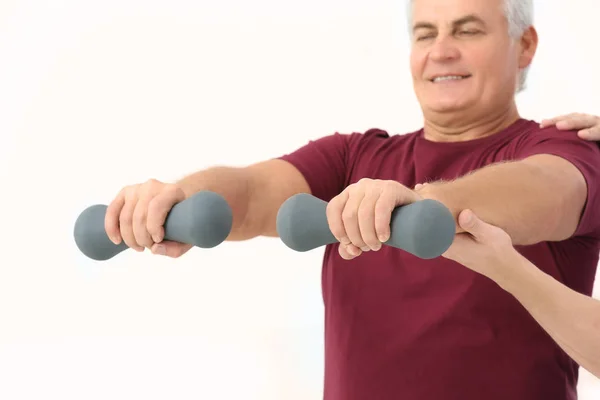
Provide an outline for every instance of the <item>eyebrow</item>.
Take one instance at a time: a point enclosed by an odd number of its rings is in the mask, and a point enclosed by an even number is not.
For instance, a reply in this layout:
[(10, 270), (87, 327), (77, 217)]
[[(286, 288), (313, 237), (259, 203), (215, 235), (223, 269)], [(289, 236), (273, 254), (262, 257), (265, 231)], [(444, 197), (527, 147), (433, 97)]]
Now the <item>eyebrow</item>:
[[(455, 28), (464, 24), (473, 22), (478, 23), (484, 26), (486, 25), (482, 18), (474, 14), (470, 14), (455, 20), (452, 22), (452, 26)], [(413, 27), (413, 33), (419, 29), (436, 29), (435, 25), (429, 22), (416, 22)]]

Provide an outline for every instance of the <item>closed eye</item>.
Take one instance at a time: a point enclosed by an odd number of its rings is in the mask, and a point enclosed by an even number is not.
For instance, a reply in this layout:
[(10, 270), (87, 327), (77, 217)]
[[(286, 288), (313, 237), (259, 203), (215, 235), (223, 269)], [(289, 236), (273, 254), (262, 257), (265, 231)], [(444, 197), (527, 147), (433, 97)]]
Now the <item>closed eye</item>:
[(430, 34), (426, 35), (419, 36), (415, 39), (418, 41), (421, 41), (433, 38), (434, 36), (433, 34)]
[(472, 36), (481, 33), (481, 31), (473, 30), (463, 30), (458, 32), (460, 33), (458, 34), (465, 36)]

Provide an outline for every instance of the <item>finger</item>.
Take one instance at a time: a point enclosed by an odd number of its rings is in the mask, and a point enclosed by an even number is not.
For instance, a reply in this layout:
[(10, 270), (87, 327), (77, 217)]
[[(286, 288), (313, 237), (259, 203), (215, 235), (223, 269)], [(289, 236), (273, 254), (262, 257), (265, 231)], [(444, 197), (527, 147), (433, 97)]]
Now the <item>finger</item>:
[[(391, 230), (390, 226), (392, 213), (397, 206), (401, 204), (409, 204), (423, 199), (418, 193), (394, 181), (389, 181), (384, 188), (384, 190), (377, 203), (375, 209), (375, 225), (378, 238), (382, 243), (388, 241), (391, 235)], [(426, 182), (423, 186), (427, 185)]]
[(562, 130), (578, 130), (585, 129), (593, 127), (596, 123), (595, 117), (588, 115), (578, 115), (567, 119), (561, 120), (556, 123), (556, 128)]
[(380, 199), (380, 192), (376, 191), (372, 191), (364, 196), (358, 208), (358, 223), (360, 236), (366, 247), (360, 249), (364, 251), (372, 250), (377, 251), (381, 248), (381, 242), (378, 237), (375, 224), (376, 205)]
[(136, 242), (135, 237), (133, 230), (133, 215), (137, 202), (137, 198), (131, 197), (128, 199), (126, 199), (125, 204), (122, 209), (120, 214), (119, 221), (120, 225), (119, 226), (120, 232), (124, 242), (129, 247), (137, 251), (143, 251), (144, 247), (141, 246)]
[[(359, 224), (358, 211), (362, 201), (363, 201), (365, 194), (363, 190), (359, 189), (351, 193), (342, 212), (342, 219), (345, 231), (350, 242), (359, 249), (363, 249), (368, 247), (362, 237)], [(354, 249), (350, 248), (347, 250), (351, 251)]]
[(115, 198), (109, 205), (107, 208), (104, 221), (106, 234), (112, 242), (116, 244), (120, 243), (122, 239), (120, 234), (119, 223), (120, 214), (123, 207), (125, 203), (125, 189), (122, 189)]
[(148, 233), (152, 238), (155, 243), (160, 243), (164, 238), (164, 225), (167, 215), (175, 204), (185, 200), (185, 194), (182, 189), (174, 185), (169, 185), (162, 190), (149, 202), (146, 220), (146, 229)]
[(462, 211), (459, 215), (458, 220), (460, 227), (473, 236), (475, 240), (480, 241), (484, 241), (489, 234), (490, 230), (493, 229), (492, 226), (479, 219), (471, 210), (467, 209)]
[(333, 235), (341, 244), (346, 245), (350, 243), (350, 241), (345, 230), (342, 218), (342, 213), (350, 194), (345, 190), (329, 202), (326, 208), (326, 212), (329, 228)]
[(194, 246), (187, 244), (170, 241), (163, 241), (160, 243), (156, 243), (150, 248), (153, 254), (161, 255), (173, 258), (177, 258), (181, 256), (190, 250)]
[(135, 240), (138, 244), (146, 248), (151, 248), (154, 242), (146, 227), (147, 223), (148, 205), (151, 199), (150, 194), (145, 194), (138, 202), (133, 213), (132, 223), (132, 227)]
[(340, 243), (338, 248), (338, 252), (343, 259), (347, 260), (351, 260), (357, 257), (362, 254), (362, 251), (351, 244), (347, 245), (344, 245)]
[(579, 137), (586, 140), (591, 141), (600, 141), (600, 125), (595, 127), (587, 129), (580, 130), (578, 133)]
[(379, 240), (383, 243), (389, 240), (391, 233), (390, 227), (391, 219), (391, 215), (396, 205), (396, 199), (388, 190), (385, 193), (381, 195), (375, 207), (375, 224), (376, 234)]
[(570, 114), (565, 114), (561, 115), (551, 118), (547, 119), (543, 119), (540, 124), (540, 128), (541, 126), (543, 128), (548, 126), (555, 125), (558, 121), (574, 117), (577, 114), (573, 113), (568, 113)]

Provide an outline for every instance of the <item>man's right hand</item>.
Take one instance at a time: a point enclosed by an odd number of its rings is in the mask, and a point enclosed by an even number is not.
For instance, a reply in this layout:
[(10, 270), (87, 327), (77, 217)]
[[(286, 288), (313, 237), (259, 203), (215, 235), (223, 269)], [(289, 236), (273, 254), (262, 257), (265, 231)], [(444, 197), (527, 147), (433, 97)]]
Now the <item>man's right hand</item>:
[(122, 189), (108, 207), (105, 219), (105, 230), (111, 241), (118, 245), (123, 240), (128, 247), (140, 252), (147, 248), (154, 253), (174, 257), (179, 257), (189, 250), (193, 246), (186, 244), (168, 241), (164, 241), (164, 225), (166, 217), (173, 206), (185, 199), (185, 193), (178, 185), (165, 183), (152, 179), (144, 183), (127, 186)]

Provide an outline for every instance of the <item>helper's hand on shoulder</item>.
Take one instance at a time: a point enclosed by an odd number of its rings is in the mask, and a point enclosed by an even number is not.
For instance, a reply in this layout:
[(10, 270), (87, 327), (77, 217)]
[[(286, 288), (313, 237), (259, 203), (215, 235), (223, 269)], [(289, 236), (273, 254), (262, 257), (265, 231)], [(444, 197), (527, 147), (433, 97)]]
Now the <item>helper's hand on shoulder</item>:
[(540, 126), (543, 128), (554, 125), (561, 130), (577, 130), (580, 138), (591, 141), (600, 141), (600, 117), (588, 114), (578, 113), (572, 113), (548, 119), (542, 120)]
[(342, 258), (349, 260), (354, 258), (366, 251), (378, 251), (384, 242), (388, 240), (390, 236), (391, 213), (396, 207), (422, 200), (420, 195), (396, 181), (390, 180), (377, 180), (364, 178), (348, 187), (341, 193), (329, 202), (327, 208), (327, 217), (330, 230), (340, 243), (339, 252)]

